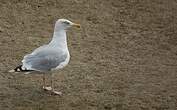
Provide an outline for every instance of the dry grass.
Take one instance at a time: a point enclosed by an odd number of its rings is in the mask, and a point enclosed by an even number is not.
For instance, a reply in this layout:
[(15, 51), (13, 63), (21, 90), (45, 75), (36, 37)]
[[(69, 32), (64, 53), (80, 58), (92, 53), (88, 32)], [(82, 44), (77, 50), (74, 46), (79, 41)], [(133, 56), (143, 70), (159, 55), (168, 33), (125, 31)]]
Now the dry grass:
[[(177, 2), (173, 0), (98, 0), (32, 0), (0, 0), (0, 49), (1, 53), (0, 60), (0, 109), (3, 110), (173, 110), (177, 109), (177, 51), (177, 39), (176, 35), (177, 25)], [(59, 18), (65, 18), (81, 23), (83, 29), (71, 29), (68, 33), (68, 43), (71, 54), (71, 63), (64, 69), (55, 74), (56, 88), (63, 92), (62, 97), (52, 96), (42, 91), (41, 86), (41, 75), (35, 74), (28, 75), (20, 74), (10, 74), (5, 71), (13, 68), (19, 64), (25, 54), (29, 53), (34, 49), (50, 40), (52, 35), (54, 23)]]

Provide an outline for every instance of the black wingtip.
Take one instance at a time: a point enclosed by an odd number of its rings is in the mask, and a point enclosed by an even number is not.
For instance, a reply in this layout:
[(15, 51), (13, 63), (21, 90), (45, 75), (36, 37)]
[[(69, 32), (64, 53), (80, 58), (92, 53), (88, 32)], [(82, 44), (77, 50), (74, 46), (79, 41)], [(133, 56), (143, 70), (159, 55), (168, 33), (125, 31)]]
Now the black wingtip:
[(34, 70), (29, 70), (22, 68), (22, 65), (18, 65), (20, 66), (17, 66), (15, 69), (8, 71), (12, 73), (13, 72), (29, 72)]

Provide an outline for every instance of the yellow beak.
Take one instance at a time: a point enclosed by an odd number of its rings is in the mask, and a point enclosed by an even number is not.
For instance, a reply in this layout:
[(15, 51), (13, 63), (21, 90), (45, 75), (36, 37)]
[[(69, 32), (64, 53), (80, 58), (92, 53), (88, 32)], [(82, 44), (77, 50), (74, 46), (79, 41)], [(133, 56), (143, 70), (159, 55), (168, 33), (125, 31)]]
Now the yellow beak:
[(81, 25), (76, 23), (74, 23), (71, 25), (79, 28), (81, 28)]

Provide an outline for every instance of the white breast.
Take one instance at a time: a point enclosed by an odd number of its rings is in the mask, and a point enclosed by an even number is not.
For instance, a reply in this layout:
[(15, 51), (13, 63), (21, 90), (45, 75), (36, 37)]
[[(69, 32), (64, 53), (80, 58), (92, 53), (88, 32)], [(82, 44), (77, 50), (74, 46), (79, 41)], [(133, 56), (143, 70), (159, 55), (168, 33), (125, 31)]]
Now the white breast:
[(70, 55), (68, 51), (67, 56), (67, 57), (65, 61), (61, 63), (59, 64), (61, 65), (59, 65), (55, 68), (51, 70), (56, 70), (64, 68), (69, 62), (70, 58)]

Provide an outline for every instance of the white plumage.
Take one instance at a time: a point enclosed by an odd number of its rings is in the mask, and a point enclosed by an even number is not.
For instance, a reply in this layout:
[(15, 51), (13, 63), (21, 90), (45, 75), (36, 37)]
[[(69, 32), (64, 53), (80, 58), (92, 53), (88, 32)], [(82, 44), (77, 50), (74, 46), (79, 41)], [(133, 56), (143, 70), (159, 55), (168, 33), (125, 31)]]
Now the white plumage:
[[(54, 30), (53, 37), (49, 44), (45, 45), (42, 46), (36, 49), (30, 54), (25, 55), (22, 61), (22, 65), (19, 66), (12, 71), (19, 72), (21, 72), (38, 71), (44, 74), (43, 80), (44, 82), (43, 88), (46, 90), (51, 90), (53, 94), (54, 93), (57, 94), (61, 94), (60, 92), (54, 91), (52, 81), (51, 82), (51, 87), (46, 87), (45, 84), (45, 73), (47, 73), (49, 71), (60, 69), (61, 69), (67, 65), (69, 63), (70, 57), (69, 51), (67, 45), (67, 40), (66, 31), (69, 27), (74, 26), (80, 27), (80, 25), (75, 23), (72, 23), (71, 21), (64, 19), (60, 19), (56, 21)], [(11, 70), (10, 72), (12, 72)]]

